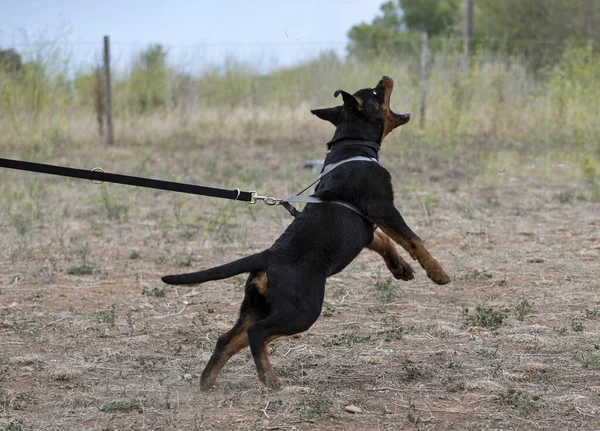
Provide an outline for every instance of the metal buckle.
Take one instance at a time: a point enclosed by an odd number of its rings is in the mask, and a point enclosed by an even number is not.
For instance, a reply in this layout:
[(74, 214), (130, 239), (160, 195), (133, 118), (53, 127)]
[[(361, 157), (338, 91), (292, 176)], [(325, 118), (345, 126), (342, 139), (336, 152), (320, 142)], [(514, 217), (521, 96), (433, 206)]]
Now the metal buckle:
[(251, 200), (247, 203), (251, 204), (255, 204), (258, 200), (262, 200), (266, 205), (272, 206), (281, 204), (282, 200), (283, 199), (273, 197), (268, 195), (262, 196), (258, 195), (256, 191), (250, 191), (251, 195)]

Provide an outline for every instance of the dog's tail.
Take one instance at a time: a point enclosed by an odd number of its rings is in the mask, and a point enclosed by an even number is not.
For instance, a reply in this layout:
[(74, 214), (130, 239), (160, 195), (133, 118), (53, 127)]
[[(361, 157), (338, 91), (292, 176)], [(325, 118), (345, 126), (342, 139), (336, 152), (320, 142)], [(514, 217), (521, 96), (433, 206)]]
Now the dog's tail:
[(267, 264), (267, 256), (265, 251), (249, 256), (240, 259), (223, 265), (197, 272), (183, 274), (162, 276), (162, 282), (173, 285), (202, 283), (207, 281), (225, 279), (243, 273), (254, 271), (266, 270)]

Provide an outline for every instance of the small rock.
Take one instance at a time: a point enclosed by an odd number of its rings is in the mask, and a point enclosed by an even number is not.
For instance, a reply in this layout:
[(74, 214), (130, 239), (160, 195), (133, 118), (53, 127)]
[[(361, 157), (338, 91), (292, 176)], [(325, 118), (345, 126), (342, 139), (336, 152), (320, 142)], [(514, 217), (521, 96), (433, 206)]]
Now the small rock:
[(355, 414), (362, 413), (362, 409), (354, 405), (347, 405), (349, 406), (345, 406), (345, 411)]

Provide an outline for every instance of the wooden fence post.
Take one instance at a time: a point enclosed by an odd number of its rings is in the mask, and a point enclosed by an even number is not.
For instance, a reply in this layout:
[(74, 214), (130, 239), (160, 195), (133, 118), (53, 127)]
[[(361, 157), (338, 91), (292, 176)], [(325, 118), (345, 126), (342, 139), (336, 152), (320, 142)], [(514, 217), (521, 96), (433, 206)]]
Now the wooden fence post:
[(468, 69), (470, 56), (472, 51), (473, 41), (473, 0), (465, 0), (465, 11), (464, 34), (464, 40), (463, 63), (463, 69), (466, 70)]
[(104, 67), (106, 87), (106, 125), (107, 129), (106, 138), (106, 145), (112, 145), (114, 141), (113, 136), (112, 106), (111, 83), (110, 60), (110, 45), (109, 36), (105, 35), (104, 38)]
[(427, 32), (423, 32), (422, 35), (421, 58), (421, 93), (420, 116), (420, 126), (421, 130), (424, 130), (425, 126), (426, 100), (427, 84), (427, 74), (428, 52), (428, 36)]

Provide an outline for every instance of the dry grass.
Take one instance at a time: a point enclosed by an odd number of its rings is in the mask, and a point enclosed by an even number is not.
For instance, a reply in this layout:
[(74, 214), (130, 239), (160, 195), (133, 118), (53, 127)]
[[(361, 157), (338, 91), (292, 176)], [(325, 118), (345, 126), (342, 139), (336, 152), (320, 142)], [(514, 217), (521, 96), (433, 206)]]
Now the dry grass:
[[(524, 165), (513, 153), (471, 154), (418, 145), (420, 137), (409, 125), (386, 143), (381, 160), (393, 173), (398, 208), (453, 277), (451, 285), (434, 286), (420, 270), (409, 284), (390, 280), (386, 268), (377, 256), (365, 251), (347, 270), (329, 280), (323, 317), (306, 334), (272, 343), (271, 358), (285, 388), (275, 393), (260, 386), (248, 351), (237, 355), (224, 369), (215, 392), (200, 393), (198, 379), (219, 335), (232, 325), (242, 296), (243, 277), (191, 287), (164, 287), (159, 278), (162, 274), (212, 266), (269, 246), (290, 220), (282, 208), (270, 208), (114, 185), (102, 189), (86, 182), (0, 171), (0, 196), (4, 202), (0, 220), (0, 430), (185, 429), (449, 429), (597, 429), (600, 406), (599, 366), (600, 304), (598, 297), (600, 266), (600, 204), (589, 200), (590, 190), (578, 166), (531, 158)], [(73, 120), (64, 144), (52, 146), (46, 161), (76, 167), (103, 166), (107, 171), (255, 190), (282, 196), (308, 182), (313, 175), (298, 168), (305, 159), (322, 157), (331, 128), (296, 110), (284, 111), (294, 121), (275, 124), (270, 112), (233, 110), (228, 112), (202, 112), (185, 117), (158, 117), (141, 123), (117, 124), (122, 143), (108, 151), (84, 134), (95, 127)], [(11, 147), (5, 156), (26, 157), (32, 148)], [(354, 415), (343, 409), (352, 403), (363, 411)], [(91, 268), (77, 274), (73, 268)]]

